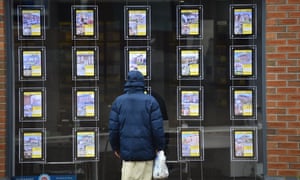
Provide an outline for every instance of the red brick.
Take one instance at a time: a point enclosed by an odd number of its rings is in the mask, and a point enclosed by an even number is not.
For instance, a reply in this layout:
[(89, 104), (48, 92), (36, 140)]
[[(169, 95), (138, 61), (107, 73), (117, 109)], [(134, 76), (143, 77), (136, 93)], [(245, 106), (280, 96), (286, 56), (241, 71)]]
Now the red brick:
[(277, 118), (278, 121), (296, 121), (297, 119), (297, 115), (291, 115), (287, 114), (289, 115), (278, 115)]
[[(298, 136), (288, 136), (288, 141), (291, 142), (293, 141), (300, 142), (300, 135), (296, 135)], [(298, 146), (299, 148), (299, 143)]]
[[(274, 53), (267, 54), (269, 53), (266, 54), (267, 59), (286, 59), (287, 55), (282, 53), (280, 53), (277, 52), (277, 53), (274, 54)], [(267, 67), (267, 69), (269, 68), (271, 67)]]
[(268, 168), (273, 169), (287, 169), (289, 167), (288, 164), (284, 163), (269, 163), (268, 166)]
[[(278, 88), (270, 87), (266, 87), (268, 95), (269, 94), (271, 93), (272, 94), (276, 93), (276, 92)], [(271, 76), (275, 74), (270, 74)]]
[(266, 36), (266, 40), (275, 39), (277, 38), (277, 33), (273, 32), (269, 32), (271, 33), (267, 33)]
[(288, 122), (288, 128), (300, 128), (300, 121), (298, 122)]
[(297, 38), (297, 33), (287, 32), (285, 33), (278, 33), (277, 36), (278, 39), (293, 39)]
[(278, 74), (278, 80), (297, 80), (297, 74)]
[(278, 66), (297, 66), (297, 60), (293, 60), (287, 59), (289, 60), (278, 60), (277, 63)]
[(288, 110), (288, 114), (291, 114), (300, 115), (300, 108), (289, 108)]
[[(277, 49), (274, 47), (269, 46), (268, 48), (267, 46), (265, 50), (266, 54), (273, 53), (277, 52)], [(269, 63), (271, 63), (270, 60), (266, 62), (268, 62), (268, 64), (273, 65)]]
[(288, 28), (287, 26), (287, 31), (290, 32), (299, 32), (300, 30), (300, 26), (289, 26)]
[[(298, 149), (299, 147), (298, 143), (294, 143), (288, 142), (290, 143), (278, 143), (278, 148), (295, 149)], [(289, 158), (295, 158), (297, 162), (298, 158), (296, 157), (292, 156)]]
[(300, 169), (300, 163), (292, 163), (294, 164), (290, 164), (289, 167), (289, 168), (294, 169)]
[(287, 85), (287, 81), (268, 81), (267, 84), (267, 86), (276, 87), (285, 87)]
[(287, 71), (290, 72), (300, 72), (300, 67), (287, 67)]
[(278, 19), (276, 18), (285, 18), (289, 15), (285, 12), (271, 12), (267, 13), (267, 18), (269, 19), (270, 17), (270, 19), (274, 18)]
[(267, 116), (267, 121), (269, 122), (273, 122), (277, 120), (277, 116), (273, 114), (269, 114), (265, 115)]
[[(266, 29), (268, 32), (286, 32), (287, 31), (287, 27), (281, 26), (267, 26)], [(266, 42), (273, 45), (276, 45), (271, 42)]]
[(268, 141), (281, 142), (285, 142), (289, 139), (288, 138), (286, 135), (271, 135), (273, 136), (268, 135), (267, 138)]
[(266, 8), (267, 11), (270, 12), (278, 10), (277, 9), (277, 5), (273, 6), (272, 5), (268, 5)]
[(286, 72), (286, 67), (267, 67), (267, 72), (270, 73), (279, 73)]
[[(300, 45), (300, 39), (299, 38), (297, 39), (289, 39), (288, 42), (289, 45), (295, 44), (293, 45)], [(298, 55), (298, 57), (299, 57), (299, 56)]]
[[(270, 45), (286, 45), (287, 44), (287, 40), (282, 40), (284, 39), (279, 40), (275, 39), (277, 40), (267, 40), (266, 43)], [(268, 28), (270, 28), (269, 26)]]
[(271, 109), (267, 109), (267, 113), (276, 114), (286, 114), (286, 109), (282, 108), (273, 108)]
[(299, 87), (300, 85), (300, 80), (298, 81), (288, 81), (288, 86), (294, 86)]
[(278, 87), (277, 90), (278, 95), (279, 94), (283, 93), (284, 94), (293, 94), (297, 93), (297, 88), (293, 87)]
[[(282, 59), (269, 59), (266, 63), (267, 67), (273, 67), (277, 66), (277, 62)], [(274, 51), (273, 54), (275, 52), (275, 48), (274, 47)], [(271, 52), (270, 54), (272, 54)], [(269, 72), (268, 74), (270, 74)], [(275, 75), (274, 73), (273, 75)]]
[(288, 0), (288, 4), (298, 4), (296, 5), (300, 4), (300, 0)]
[(278, 129), (277, 132), (278, 130), (278, 134), (283, 135), (293, 135), (297, 134), (297, 130), (295, 129)]
[(297, 11), (298, 9), (296, 8), (298, 7), (290, 4), (288, 5), (278, 5), (276, 6), (278, 11)]
[(297, 4), (297, 6), (300, 2), (300, 0), (288, 0), (288, 3), (291, 4)]
[(276, 80), (277, 75), (273, 73), (267, 73), (266, 76), (267, 74), (267, 79), (270, 80)]
[(296, 47), (294, 46), (279, 46), (278, 49), (278, 51), (282, 53), (285, 52), (295, 52), (296, 51)]
[[(286, 95), (282, 94), (277, 94), (273, 95), (267, 95), (266, 99), (267, 97), (267, 100), (274, 100), (272, 101), (278, 100), (276, 101), (280, 100), (283, 101), (281, 100), (286, 100)], [(271, 85), (271, 83), (268, 84)], [(273, 85), (274, 87), (274, 84)]]
[(299, 175), (299, 171), (297, 170), (286, 169), (284, 170), (278, 170), (278, 175), (281, 176), (298, 176)]
[(277, 107), (277, 102), (271, 101), (269, 101), (266, 103), (267, 107)]
[(272, 5), (277, 4), (281, 5), (279, 4), (285, 4), (286, 2), (286, 0), (266, 0), (266, 4), (268, 5), (271, 4)]
[[(274, 25), (278, 24), (278, 20), (276, 19), (267, 19), (266, 21), (266, 25)], [(270, 8), (272, 7), (267, 7)]]
[(300, 12), (298, 11), (296, 12), (289, 12), (288, 15), (289, 18), (299, 18), (300, 16)]
[[(267, 142), (267, 148), (270, 149), (274, 149), (278, 148), (278, 143), (276, 142)], [(271, 160), (269, 159), (268, 159), (269, 161)]]
[(286, 128), (287, 127), (287, 123), (285, 122), (281, 122), (283, 121), (279, 122), (267, 122), (267, 127), (270, 128)]
[(298, 149), (296, 150), (288, 150), (288, 154), (291, 155), (300, 156), (300, 150)]
[(269, 155), (267, 158), (268, 161), (271, 162), (278, 162), (278, 157), (280, 156), (276, 155)]
[(281, 101), (277, 102), (277, 107), (294, 107), (298, 104), (294, 101)]
[[(291, 59), (297, 59), (297, 61), (300, 56), (300, 53), (288, 53), (288, 57), (286, 58)], [(297, 43), (298, 43), (298, 42), (297, 41)], [(296, 45), (296, 44), (295, 43), (295, 45)]]
[(276, 155), (281, 155), (279, 156), (283, 155), (287, 155), (287, 150), (283, 149), (269, 149), (271, 150), (267, 150), (268, 155), (269, 154)]
[(267, 134), (270, 135), (277, 135), (277, 129), (273, 128), (272, 129), (270, 128), (268, 129), (267, 130)]
[(277, 170), (272, 169), (272, 170), (269, 168), (267, 168), (267, 174), (270, 176), (276, 176), (277, 174)]

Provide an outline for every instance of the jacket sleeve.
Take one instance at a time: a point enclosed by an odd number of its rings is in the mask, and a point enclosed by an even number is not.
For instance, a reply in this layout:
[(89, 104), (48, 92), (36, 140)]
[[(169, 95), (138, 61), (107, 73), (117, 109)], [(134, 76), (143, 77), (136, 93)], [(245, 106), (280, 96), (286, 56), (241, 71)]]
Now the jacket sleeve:
[(109, 118), (109, 139), (111, 146), (114, 152), (115, 151), (119, 151), (120, 149), (120, 134), (119, 127), (120, 125), (118, 117), (119, 117), (119, 114), (116, 103), (114, 102), (112, 105), (112, 106)]
[(151, 108), (151, 123), (152, 127), (153, 143), (155, 147), (156, 150), (164, 150), (165, 146), (165, 137), (163, 125), (163, 120), (159, 105), (155, 99), (153, 99), (153, 102)]

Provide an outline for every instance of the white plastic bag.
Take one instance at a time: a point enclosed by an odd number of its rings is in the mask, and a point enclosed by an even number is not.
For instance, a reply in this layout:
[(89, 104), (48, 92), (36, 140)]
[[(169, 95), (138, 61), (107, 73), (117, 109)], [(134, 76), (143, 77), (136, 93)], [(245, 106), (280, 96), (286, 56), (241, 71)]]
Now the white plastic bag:
[(169, 175), (168, 166), (167, 168), (166, 161), (166, 157), (164, 153), (164, 151), (160, 150), (162, 151), (158, 151), (156, 157), (154, 161), (153, 174), (153, 178), (156, 179), (163, 179), (168, 177)]

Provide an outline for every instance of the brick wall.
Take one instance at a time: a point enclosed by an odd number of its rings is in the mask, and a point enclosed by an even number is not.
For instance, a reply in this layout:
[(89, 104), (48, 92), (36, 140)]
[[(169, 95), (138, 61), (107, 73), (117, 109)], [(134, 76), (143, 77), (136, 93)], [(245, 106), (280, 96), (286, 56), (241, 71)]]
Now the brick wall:
[(300, 0), (266, 0), (266, 57), (267, 71), (266, 75), (267, 83), (267, 124), (268, 128), (267, 143), (268, 175), (271, 176), (300, 176), (300, 72)]
[(4, 14), (4, 0), (0, 0), (0, 178), (5, 176), (6, 172), (5, 171), (6, 167), (5, 165), (6, 161), (5, 156), (6, 158), (6, 65), (5, 48), (5, 44), (4, 19), (5, 21)]

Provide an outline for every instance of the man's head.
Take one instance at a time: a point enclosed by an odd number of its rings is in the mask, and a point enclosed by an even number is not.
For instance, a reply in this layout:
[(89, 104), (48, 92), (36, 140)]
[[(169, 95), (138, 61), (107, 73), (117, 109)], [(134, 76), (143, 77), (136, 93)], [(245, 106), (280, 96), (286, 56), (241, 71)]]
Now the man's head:
[(129, 71), (127, 76), (127, 80), (125, 84), (125, 87), (143, 87), (144, 89), (144, 78), (143, 74), (139, 71)]

